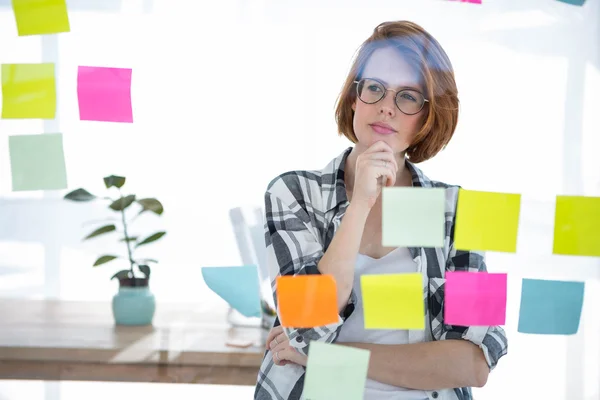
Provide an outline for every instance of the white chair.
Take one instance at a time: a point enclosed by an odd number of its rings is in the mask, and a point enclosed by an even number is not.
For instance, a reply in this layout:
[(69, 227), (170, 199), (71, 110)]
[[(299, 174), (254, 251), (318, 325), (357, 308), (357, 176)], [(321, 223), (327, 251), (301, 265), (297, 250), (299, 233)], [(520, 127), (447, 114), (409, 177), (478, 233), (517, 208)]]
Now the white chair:
[[(243, 265), (256, 265), (258, 270), (261, 297), (268, 305), (273, 310), (274, 305), (268, 268), (266, 262), (266, 252), (264, 236), (264, 224), (263, 211), (261, 207), (255, 207), (248, 206), (232, 208), (229, 212), (230, 218)], [(231, 324), (236, 326), (247, 325), (257, 325), (241, 315), (236, 311), (230, 308), (228, 315), (228, 319)], [(260, 324), (263, 328), (270, 329), (273, 324), (273, 317), (263, 312)]]

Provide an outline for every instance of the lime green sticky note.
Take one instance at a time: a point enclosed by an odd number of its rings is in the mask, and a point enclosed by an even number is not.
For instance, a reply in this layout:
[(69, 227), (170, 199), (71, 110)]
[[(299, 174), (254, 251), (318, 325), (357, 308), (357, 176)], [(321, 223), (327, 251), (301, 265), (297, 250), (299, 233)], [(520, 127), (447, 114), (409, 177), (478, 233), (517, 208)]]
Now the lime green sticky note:
[(63, 147), (62, 134), (21, 135), (9, 137), (9, 149), (13, 191), (44, 190), (55, 190), (67, 188), (66, 170)]
[(13, 9), (19, 36), (50, 34), (70, 31), (66, 0), (12, 0)]
[(363, 400), (370, 356), (370, 351), (346, 346), (312, 341), (310, 347), (306, 369), (306, 373), (302, 397), (307, 400), (330, 400), (334, 399)]
[(382, 245), (398, 247), (444, 247), (445, 214), (445, 190), (441, 188), (397, 187), (382, 188)]
[(42, 63), (38, 64), (2, 64), (1, 70), (2, 80), (2, 95), (3, 99), (2, 114), (2, 118), (29, 118), (54, 119), (56, 112), (56, 100), (55, 67), (54, 63)]
[(475, 191), (459, 189), (455, 226), (454, 244), (456, 249), (465, 250), (493, 251), (504, 252), (516, 252), (521, 200), (521, 194), (515, 194)]
[(425, 320), (422, 275), (418, 273), (405, 273), (401, 274), (374, 274), (361, 276), (361, 286), (364, 314), (365, 329), (406, 329), (421, 330), (425, 328)]
[(557, 196), (556, 201), (553, 254), (557, 254), (600, 257), (600, 197), (566, 196)]

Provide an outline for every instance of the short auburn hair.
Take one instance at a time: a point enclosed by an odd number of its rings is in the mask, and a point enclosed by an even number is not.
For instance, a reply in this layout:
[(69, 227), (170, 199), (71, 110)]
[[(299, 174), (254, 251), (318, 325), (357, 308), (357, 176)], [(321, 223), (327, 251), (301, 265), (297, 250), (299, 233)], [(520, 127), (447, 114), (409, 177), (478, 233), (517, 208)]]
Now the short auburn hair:
[(418, 73), (425, 92), (425, 96), (428, 100), (423, 109), (422, 124), (420, 130), (406, 152), (410, 161), (416, 163), (425, 161), (433, 157), (448, 144), (457, 126), (459, 99), (452, 65), (447, 55), (437, 40), (420, 26), (410, 21), (394, 21), (379, 24), (368, 39), (358, 49), (349, 74), (338, 97), (335, 114), (339, 136), (343, 135), (355, 144), (358, 140), (353, 129), (354, 112), (351, 108), (357, 97), (354, 81), (360, 80), (368, 60), (376, 49), (391, 47), (397, 49), (404, 58)]

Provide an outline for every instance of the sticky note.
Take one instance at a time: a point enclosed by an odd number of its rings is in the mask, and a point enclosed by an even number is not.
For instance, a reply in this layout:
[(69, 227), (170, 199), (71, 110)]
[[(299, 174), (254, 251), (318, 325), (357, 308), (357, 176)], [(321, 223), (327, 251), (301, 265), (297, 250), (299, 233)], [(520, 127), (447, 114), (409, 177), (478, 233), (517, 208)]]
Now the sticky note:
[(449, 325), (466, 326), (483, 326), (504, 325), (506, 320), (507, 286), (507, 274), (501, 273), (446, 271), (444, 323)]
[(568, 4), (579, 6), (583, 6), (585, 2), (585, 0), (557, 0)]
[(459, 189), (455, 226), (454, 245), (456, 249), (465, 250), (493, 251), (504, 252), (516, 252), (521, 200), (521, 194), (515, 194), (487, 192)]
[(67, 188), (67, 177), (63, 146), (62, 133), (54, 134), (9, 136), (9, 150), (12, 179), (12, 191), (43, 190), (57, 190)]
[(224, 300), (233, 308), (246, 317), (261, 317), (259, 281), (257, 267), (253, 265), (252, 266), (210, 267), (202, 267), (202, 274), (207, 286)]
[(553, 253), (555, 254), (600, 257), (600, 197), (566, 196), (557, 196), (555, 215)]
[(276, 294), (280, 321), (283, 327), (306, 328), (318, 327), (338, 322), (339, 318), (337, 304), (337, 292), (335, 280), (330, 274), (317, 275), (279, 276), (276, 281), (277, 287)]
[(560, 281), (551, 280), (523, 279), (522, 284), (518, 331), (524, 333), (566, 335), (577, 334), (582, 310), (584, 294), (584, 282)]
[(70, 31), (66, 0), (12, 0), (13, 9), (19, 36), (52, 34)]
[(445, 215), (445, 190), (441, 188), (396, 187), (382, 188), (382, 245), (386, 247), (443, 247), (444, 243)]
[(80, 66), (78, 69), (77, 88), (79, 107), (80, 120), (112, 122), (133, 123), (131, 96), (131, 88), (132, 70), (127, 68), (118, 68), (98, 67)]
[(406, 329), (421, 330), (425, 328), (425, 319), (422, 275), (418, 273), (408, 273), (404, 274), (377, 274), (361, 276), (361, 286), (365, 325), (365, 329)]
[(303, 391), (303, 397), (307, 400), (330, 400), (334, 399), (359, 400), (363, 399), (370, 357), (370, 350), (354, 348), (347, 346), (311, 341), (309, 355), (307, 360), (306, 373)]
[(40, 63), (38, 64), (2, 64), (1, 70), (2, 78), (2, 118), (9, 119), (22, 119), (29, 118), (54, 119), (56, 112), (56, 98), (55, 65), (52, 63)]

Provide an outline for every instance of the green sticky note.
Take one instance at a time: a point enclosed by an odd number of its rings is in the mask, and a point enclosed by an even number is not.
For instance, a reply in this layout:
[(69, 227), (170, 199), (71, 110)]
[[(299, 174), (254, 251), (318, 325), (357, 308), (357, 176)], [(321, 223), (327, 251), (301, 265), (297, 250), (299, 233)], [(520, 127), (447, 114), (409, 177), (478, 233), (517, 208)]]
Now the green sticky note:
[(373, 274), (361, 276), (361, 286), (364, 314), (365, 329), (404, 329), (423, 330), (425, 326), (425, 319), (422, 276), (420, 273), (406, 273), (402, 274)]
[(454, 244), (456, 249), (465, 250), (495, 251), (502, 252), (516, 252), (519, 221), (521, 200), (521, 194), (515, 194), (475, 191), (459, 189), (455, 226)]
[(445, 214), (445, 188), (396, 187), (382, 188), (382, 245), (396, 247), (444, 247)]
[(42, 63), (38, 64), (3, 64), (1, 68), (2, 82), (2, 95), (3, 99), (2, 114), (2, 118), (29, 118), (54, 119), (56, 112), (56, 99), (55, 66), (53, 63)]
[(556, 204), (554, 228), (554, 238), (553, 253), (556, 254), (600, 257), (600, 197), (566, 196), (556, 196)]
[(19, 36), (50, 34), (70, 31), (66, 0), (12, 0), (13, 9)]
[(21, 135), (9, 137), (9, 149), (13, 191), (44, 190), (57, 190), (67, 188), (66, 170), (63, 147), (62, 134)]
[(307, 400), (330, 400), (334, 399), (363, 400), (370, 356), (370, 351), (346, 346), (311, 341), (306, 369), (306, 373), (303, 392), (303, 397)]

